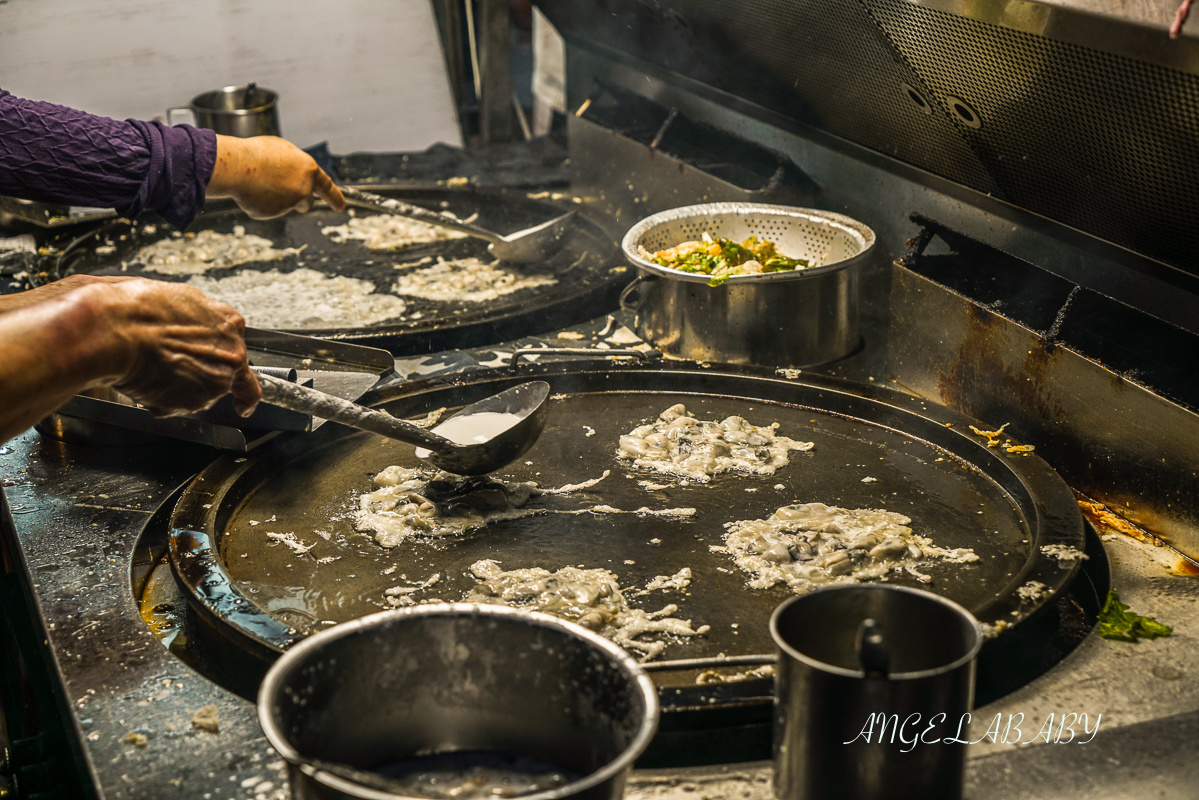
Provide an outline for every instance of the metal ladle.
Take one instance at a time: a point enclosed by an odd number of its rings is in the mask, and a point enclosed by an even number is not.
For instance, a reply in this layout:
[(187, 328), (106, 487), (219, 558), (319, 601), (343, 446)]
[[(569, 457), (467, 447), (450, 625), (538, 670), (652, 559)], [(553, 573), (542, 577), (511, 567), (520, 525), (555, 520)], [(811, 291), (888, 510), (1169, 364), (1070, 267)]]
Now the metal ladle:
[(393, 198), (387, 198), (350, 187), (338, 186), (342, 193), (350, 204), (389, 214), (401, 216), (462, 232), (489, 242), (488, 250), (493, 256), (502, 261), (521, 264), (542, 261), (562, 247), (564, 238), (569, 231), (576, 212), (572, 211), (537, 225), (505, 236), (449, 215), (427, 209)]
[[(521, 384), (467, 406), (430, 431), (385, 413), (259, 371), (257, 378), (262, 389), (264, 402), (390, 437), (429, 450), (428, 455), (417, 453), (447, 472), (462, 475), (481, 475), (500, 469), (525, 453), (536, 441), (544, 426), (550, 385), (543, 381), (534, 381)], [(481, 414), (501, 414), (515, 417), (513, 424), (484, 441), (461, 444), (435, 432), (454, 420)]]

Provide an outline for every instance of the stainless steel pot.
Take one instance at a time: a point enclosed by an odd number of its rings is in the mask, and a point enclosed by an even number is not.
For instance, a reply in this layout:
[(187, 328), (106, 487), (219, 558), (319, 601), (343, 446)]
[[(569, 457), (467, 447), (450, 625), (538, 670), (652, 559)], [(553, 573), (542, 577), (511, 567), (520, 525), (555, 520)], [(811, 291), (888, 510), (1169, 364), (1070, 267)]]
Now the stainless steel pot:
[(656, 731), (659, 706), (655, 687), (639, 664), (620, 647), (583, 627), (547, 615), (498, 606), (459, 603), (425, 605), (384, 612), (335, 626), (296, 644), (275, 663), (261, 685), (258, 701), (260, 722), (269, 741), (289, 763), (292, 797), (382, 800), (413, 795), (395, 788), (394, 765), (418, 757), (457, 752), (514, 754), (544, 762), (579, 777), (557, 787), (522, 795), (529, 800), (587, 798), (614, 800), (622, 796), (627, 773)]
[[(251, 83), (244, 86), (229, 86), (197, 95), (188, 106), (170, 108), (167, 112), (168, 123), (173, 125), (179, 122), (188, 121), (198, 127), (211, 129), (220, 134), (238, 137), (249, 137), (261, 135), (280, 135), (277, 93)], [(190, 120), (184, 120), (184, 115), (190, 116)]]
[[(805, 367), (830, 362), (850, 354), (859, 344), (860, 270), (875, 242), (873, 230), (854, 219), (831, 212), (777, 205), (731, 202), (698, 205), (668, 210), (644, 219), (628, 231), (622, 245), (626, 256), (640, 273), (621, 295), (621, 307), (635, 314), (635, 332), (644, 340), (667, 354), (694, 360), (779, 367)], [(751, 235), (775, 242), (780, 253), (812, 262), (807, 269), (732, 277), (720, 286), (708, 286), (708, 276), (663, 267), (650, 261), (648, 255), (706, 234), (741, 241)]]

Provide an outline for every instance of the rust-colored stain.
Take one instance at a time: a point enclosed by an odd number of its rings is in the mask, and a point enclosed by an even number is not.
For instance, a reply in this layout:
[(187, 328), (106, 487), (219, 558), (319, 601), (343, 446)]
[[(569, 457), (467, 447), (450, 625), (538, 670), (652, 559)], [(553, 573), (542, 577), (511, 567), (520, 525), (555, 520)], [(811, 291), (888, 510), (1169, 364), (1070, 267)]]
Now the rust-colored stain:
[[(1168, 542), (1161, 536), (1119, 515), (1102, 503), (1075, 492), (1077, 502), (1085, 518), (1101, 532), (1115, 532), (1158, 547), (1168, 546)], [(1199, 578), (1199, 565), (1184, 556), (1176, 567), (1176, 574)]]
[(1012, 349), (1007, 334), (1011, 323), (988, 309), (970, 303), (966, 308), (970, 323), (951, 369), (938, 375), (938, 390), (944, 404), (981, 419), (996, 408), (1020, 409), (1023, 413), (1042, 418), (1060, 419), (1060, 409), (1053, 408), (1042, 388), (1054, 357), (1039, 341), (1033, 345), (1019, 366), (1010, 365), (1008, 357)]

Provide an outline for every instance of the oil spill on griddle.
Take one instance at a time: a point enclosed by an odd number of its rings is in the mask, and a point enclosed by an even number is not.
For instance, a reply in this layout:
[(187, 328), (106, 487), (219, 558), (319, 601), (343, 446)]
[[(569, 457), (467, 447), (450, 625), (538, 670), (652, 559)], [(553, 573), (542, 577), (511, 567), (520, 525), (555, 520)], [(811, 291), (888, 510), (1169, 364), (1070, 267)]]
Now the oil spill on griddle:
[[(575, 566), (613, 570), (633, 605), (651, 611), (677, 602), (676, 617), (713, 626), (708, 636), (671, 642), (665, 659), (774, 652), (767, 625), (772, 609), (789, 595), (784, 589), (752, 590), (729, 556), (709, 549), (723, 544), (724, 522), (765, 517), (784, 504), (818, 502), (850, 508), (882, 508), (912, 517), (912, 528), (944, 547), (972, 547), (982, 560), (977, 564), (933, 564), (931, 588), (973, 608), (1006, 588), (1030, 554), (1027, 523), (1000, 486), (966, 462), (926, 442), (891, 429), (812, 409), (733, 398), (652, 392), (620, 395), (574, 394), (554, 398), (545, 431), (529, 454), (494, 477), (507, 481), (534, 481), (547, 488), (579, 483), (611, 470), (611, 475), (592, 488), (572, 494), (537, 497), (528, 504), (547, 510), (576, 510), (602, 504), (626, 510), (693, 507), (696, 516), (684, 519), (618, 514), (547, 514), (497, 523), (464, 536), (434, 541), (412, 539), (386, 551), (351, 525), (358, 495), (373, 488), (372, 477), (389, 464), (417, 465), (411, 447), (379, 437), (354, 434), (300, 456), (257, 483), (231, 515), (217, 547), (230, 576), (255, 603), (290, 624), (311, 630), (386, 608), (386, 589), (411, 587), (440, 576), (430, 587), (410, 594), (414, 600), (459, 600), (476, 584), (468, 569), (477, 559), (496, 559), (504, 569)], [(772, 475), (719, 474), (712, 482), (647, 491), (639, 482), (679, 483), (661, 474), (638, 470), (615, 457), (618, 437), (680, 401), (695, 418), (718, 420), (735, 413), (758, 425), (780, 421), (779, 434), (816, 444), (810, 452), (792, 452), (790, 464)], [(655, 576), (675, 574), (683, 566), (694, 572), (689, 590), (633, 594)], [(293, 534), (309, 551), (301, 555), (265, 534)], [(924, 585), (905, 575), (891, 578), (897, 584)]]

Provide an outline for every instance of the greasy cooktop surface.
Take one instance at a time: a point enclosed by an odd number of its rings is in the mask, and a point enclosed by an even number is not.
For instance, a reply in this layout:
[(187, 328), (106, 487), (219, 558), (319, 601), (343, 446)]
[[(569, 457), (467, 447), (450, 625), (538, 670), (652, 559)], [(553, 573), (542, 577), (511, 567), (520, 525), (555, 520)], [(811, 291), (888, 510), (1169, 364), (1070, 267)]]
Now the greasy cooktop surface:
[[(888, 581), (925, 587), (962, 603), (986, 622), (1017, 621), (1034, 613), (1068, 582), (1079, 562), (1050, 559), (1041, 548), (1052, 543), (1082, 549), (1082, 522), (1068, 489), (1036, 456), (1002, 453), (970, 430), (969, 419), (900, 395), (839, 381), (788, 380), (687, 368), (612, 368), (606, 364), (586, 368), (566, 364), (526, 371), (550, 382), (554, 390), (545, 432), (524, 458), (493, 476), (508, 483), (531, 481), (550, 489), (608, 476), (587, 489), (533, 498), (525, 507), (539, 512), (450, 538), (413, 538), (386, 549), (351, 521), (360, 495), (373, 489), (372, 477), (388, 465), (417, 466), (410, 445), (328, 426), (315, 434), (291, 438), (248, 460), (227, 458), (212, 465), (184, 494), (171, 527), (200, 532), (211, 545), (214, 569), (227, 575), (238, 603), (216, 602), (203, 586), (211, 576), (192, 572), (188, 539), (175, 537), (173, 558), (202, 605), (245, 638), (260, 638), (260, 621), (247, 626), (237, 606), (252, 605), (293, 637), (389, 607), (388, 596), (404, 595), (417, 602), (461, 600), (476, 583), (469, 566), (480, 559), (496, 559), (504, 569), (599, 567), (615, 572), (632, 605), (652, 612), (676, 603), (675, 617), (711, 627), (704, 637), (670, 637), (664, 660), (773, 653), (767, 622), (775, 606), (790, 594), (785, 588), (753, 589), (723, 546), (726, 522), (765, 518), (781, 506), (812, 501), (848, 508), (881, 508), (910, 517), (912, 530), (945, 548), (973, 548), (979, 562), (922, 564), (932, 583), (896, 573)], [(677, 402), (702, 421), (738, 415), (759, 426), (779, 422), (779, 434), (815, 444), (772, 475), (720, 474), (707, 484), (686, 483), (634, 467), (616, 456), (618, 438)], [(381, 404), (396, 416), (412, 417), (444, 406), (451, 409), (520, 381), (509, 371), (491, 371), (432, 383)], [(670, 576), (685, 566), (692, 571), (688, 588), (637, 593), (657, 576)], [(1045, 584), (1046, 592), (1023, 597), (1017, 591), (1033, 580)], [(651, 512), (694, 507), (694, 515), (680, 519)]]

